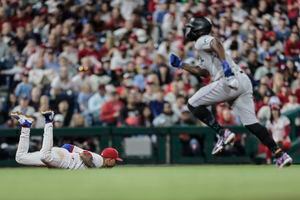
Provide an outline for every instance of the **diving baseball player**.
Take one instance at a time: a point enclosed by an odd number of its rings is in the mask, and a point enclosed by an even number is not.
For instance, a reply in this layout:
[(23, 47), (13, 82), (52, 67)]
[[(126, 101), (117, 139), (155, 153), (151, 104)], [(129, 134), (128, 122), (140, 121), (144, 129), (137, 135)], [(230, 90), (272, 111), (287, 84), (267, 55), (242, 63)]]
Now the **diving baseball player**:
[(212, 79), (211, 83), (199, 89), (188, 101), (188, 108), (196, 117), (214, 130), (215, 130), (218, 135), (218, 140), (213, 149), (212, 154), (216, 154), (222, 151), (225, 145), (234, 141), (235, 134), (229, 130), (222, 127), (218, 124), (213, 115), (207, 107), (222, 102), (228, 102), (232, 106), (233, 110), (239, 117), (244, 126), (252, 133), (258, 137), (260, 141), (270, 149), (276, 158), (276, 165), (279, 167), (289, 166), (292, 162), (292, 158), (286, 153), (279, 148), (265, 127), (259, 124), (255, 114), (253, 96), (252, 97), (253, 90), (251, 82), (247, 75), (241, 71), (239, 67), (225, 51), (221, 42), (210, 34), (212, 27), (211, 21), (204, 17), (200, 17), (198, 18), (191, 18), (185, 28), (185, 39), (195, 42), (194, 47), (198, 50), (200, 55), (199, 62), (199, 66), (193, 66), (183, 62), (177, 55), (173, 54), (170, 55), (170, 65), (176, 68), (183, 69), (197, 76), (206, 76), (210, 75)]
[(54, 113), (53, 111), (42, 112), (42, 114), (45, 118), (45, 125), (44, 130), (42, 147), (40, 151), (28, 153), (29, 147), (30, 128), (32, 124), (33, 120), (31, 118), (18, 113), (11, 113), (11, 117), (17, 120), (21, 126), (21, 133), (17, 151), (16, 154), (16, 160), (19, 164), (31, 166), (44, 166), (52, 168), (77, 169), (95, 168), (106, 167), (112, 167), (116, 165), (116, 161), (122, 161), (122, 159), (120, 158), (117, 150), (113, 148), (107, 148), (102, 151), (101, 155), (82, 149), (76, 146), (70, 144), (66, 144), (61, 147), (53, 147), (53, 124), (52, 124)]

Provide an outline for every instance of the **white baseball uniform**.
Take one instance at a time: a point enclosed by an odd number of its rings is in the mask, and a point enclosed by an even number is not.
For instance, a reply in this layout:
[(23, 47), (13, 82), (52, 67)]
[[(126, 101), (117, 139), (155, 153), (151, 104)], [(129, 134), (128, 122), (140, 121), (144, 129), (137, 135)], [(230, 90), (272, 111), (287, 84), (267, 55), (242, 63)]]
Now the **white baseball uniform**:
[[(32, 166), (46, 166), (55, 168), (74, 169), (86, 169), (87, 167), (80, 158), (79, 153), (85, 150), (78, 147), (74, 146), (73, 151), (71, 152), (64, 148), (57, 147), (53, 147), (53, 127), (52, 123), (47, 123), (44, 128), (43, 141), (42, 147), (40, 151), (30, 153), (28, 152), (29, 148), (30, 128), (26, 128), (22, 127), (21, 132), (20, 138), (16, 155), (16, 161), (20, 164)], [(93, 158), (93, 162), (96, 168), (102, 167), (103, 163), (103, 159), (100, 155), (90, 152)]]
[(233, 111), (239, 116), (241, 121), (244, 125), (248, 125), (253, 124), (258, 122), (255, 113), (253, 97), (252, 85), (250, 80), (246, 74), (242, 72), (238, 65), (234, 63), (231, 57), (226, 53), (225, 55), (227, 61), (231, 67), (239, 84), (239, 86), (237, 90), (230, 88), (227, 83), (224, 74), (222, 64), (215, 53), (211, 51), (211, 41), (215, 38), (209, 35), (206, 35), (199, 38), (196, 42), (195, 47), (200, 53), (199, 63), (199, 67), (207, 70), (210, 74), (213, 82), (199, 89), (187, 102), (194, 107), (202, 105), (208, 106), (213, 105), (220, 102), (228, 102), (232, 104)]

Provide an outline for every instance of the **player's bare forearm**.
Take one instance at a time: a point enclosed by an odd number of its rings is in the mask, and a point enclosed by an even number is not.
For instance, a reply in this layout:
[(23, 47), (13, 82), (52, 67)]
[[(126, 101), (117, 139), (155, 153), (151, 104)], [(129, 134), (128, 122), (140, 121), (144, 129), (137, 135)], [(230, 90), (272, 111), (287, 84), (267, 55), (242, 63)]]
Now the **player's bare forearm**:
[(218, 57), (221, 61), (225, 60), (225, 51), (223, 46), (220, 41), (215, 38), (211, 41), (211, 50), (215, 52)]
[(226, 61), (225, 52), (224, 48), (220, 41), (215, 38), (211, 41), (210, 47), (211, 45), (211, 50), (216, 53), (217, 57), (220, 59), (222, 66), (225, 77), (228, 78), (229, 83), (229, 87), (233, 88), (237, 88), (237, 81), (233, 79), (234, 74), (229, 63)]
[(183, 63), (183, 65), (182, 69), (183, 69), (194, 75), (204, 77), (208, 77), (209, 75), (208, 71), (204, 69), (202, 69), (198, 67), (189, 65), (190, 64)]
[(89, 168), (94, 168), (95, 166), (93, 162), (93, 158), (91, 153), (87, 151), (84, 151), (79, 154), (81, 159), (82, 159), (83, 163)]

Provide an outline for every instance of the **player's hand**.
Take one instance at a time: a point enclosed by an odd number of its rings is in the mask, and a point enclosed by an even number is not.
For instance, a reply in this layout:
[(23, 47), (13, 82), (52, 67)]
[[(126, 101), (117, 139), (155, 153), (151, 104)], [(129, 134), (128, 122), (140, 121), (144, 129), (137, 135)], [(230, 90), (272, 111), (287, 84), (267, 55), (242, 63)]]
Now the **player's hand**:
[(93, 158), (92, 154), (88, 151), (84, 150), (83, 152), (79, 153), (79, 155), (84, 164), (89, 168), (91, 168), (95, 167), (95, 164), (93, 162)]
[(171, 53), (169, 60), (170, 58), (170, 65), (173, 67), (181, 69), (183, 66), (182, 60), (175, 54)]
[(238, 82), (236, 78), (234, 77), (236, 76), (228, 76), (230, 77), (226, 77), (226, 79), (228, 87), (230, 87), (232, 89), (237, 90), (238, 88)]

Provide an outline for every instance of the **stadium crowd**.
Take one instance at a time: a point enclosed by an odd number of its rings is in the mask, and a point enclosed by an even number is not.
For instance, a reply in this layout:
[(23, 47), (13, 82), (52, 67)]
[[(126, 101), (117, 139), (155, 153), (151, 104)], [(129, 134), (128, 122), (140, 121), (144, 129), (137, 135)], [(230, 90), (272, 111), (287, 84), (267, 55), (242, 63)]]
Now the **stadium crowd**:
[[(213, 34), (223, 41), (225, 49), (229, 52), (236, 62), (252, 80), (257, 114), (262, 123), (271, 125), (272, 108), (277, 108), (283, 112), (298, 108), (300, 101), (300, 41), (299, 37), (300, 25), (300, 4), (298, 0), (277, 1), (273, 0), (248, 1), (232, 0), (225, 1), (215, 0), (183, 0), (179, 1), (173, 0), (42, 0), (18, 1), (1, 0), (0, 7), (0, 95), (1, 127), (6, 128), (16, 126), (9, 117), (10, 112), (15, 111), (34, 116), (35, 120), (34, 126), (38, 128), (43, 127), (43, 118), (39, 111), (51, 109), (57, 113), (54, 119), (56, 127), (84, 127), (97, 125), (110, 126), (161, 126), (199, 124), (185, 106), (188, 98), (200, 87), (206, 84), (211, 80), (194, 76), (184, 71), (172, 69), (168, 63), (169, 53), (173, 52), (185, 59), (185, 62), (197, 63), (197, 52), (193, 47), (193, 43), (184, 41), (183, 28), (188, 19), (194, 16), (206, 16), (214, 23)], [(214, 108), (219, 122), (223, 125), (239, 125), (239, 120), (232, 112), (229, 105), (223, 103)]]

